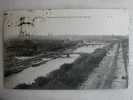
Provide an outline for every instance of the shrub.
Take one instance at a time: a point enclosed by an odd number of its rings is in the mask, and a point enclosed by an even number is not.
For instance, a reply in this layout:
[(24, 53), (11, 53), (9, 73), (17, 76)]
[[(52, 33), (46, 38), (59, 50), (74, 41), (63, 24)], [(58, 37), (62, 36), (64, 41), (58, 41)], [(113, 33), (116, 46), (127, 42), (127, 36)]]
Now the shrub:
[(67, 71), (71, 69), (73, 65), (74, 64), (63, 64), (60, 68), (61, 70), (66, 72)]
[(49, 79), (45, 77), (37, 77), (39, 78), (35, 79), (35, 82), (37, 86), (42, 86), (48, 83), (49, 81)]
[(31, 85), (29, 85), (25, 83), (17, 85), (14, 89), (31, 89)]
[(42, 89), (70, 89), (72, 88), (62, 82), (58, 80), (51, 80), (51, 82), (50, 80), (48, 84), (43, 86)]

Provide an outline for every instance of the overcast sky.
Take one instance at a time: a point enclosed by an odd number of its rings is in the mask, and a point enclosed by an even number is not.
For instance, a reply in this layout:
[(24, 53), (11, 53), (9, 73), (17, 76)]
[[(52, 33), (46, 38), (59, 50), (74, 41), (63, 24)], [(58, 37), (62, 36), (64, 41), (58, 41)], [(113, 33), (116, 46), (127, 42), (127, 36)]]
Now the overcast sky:
[[(128, 15), (126, 11), (120, 10), (75, 10), (52, 10), (48, 11), (36, 11), (32, 12), (24, 11), (10, 11), (8, 17), (5, 18), (5, 36), (7, 38), (17, 36), (19, 33), (19, 27), (15, 26), (18, 24), (19, 24), (18, 19), (20, 16), (26, 16), (27, 18), (28, 19), (39, 16), (41, 17), (35, 21), (35, 25), (34, 27), (26, 25), (23, 29), (24, 30), (28, 33), (35, 35), (46, 35), (50, 34), (57, 35), (66, 35), (64, 34), (71, 35), (114, 35), (127, 35), (128, 33), (128, 23), (129, 25), (128, 19)], [(12, 26), (8, 27), (7, 26), (8, 24)]]

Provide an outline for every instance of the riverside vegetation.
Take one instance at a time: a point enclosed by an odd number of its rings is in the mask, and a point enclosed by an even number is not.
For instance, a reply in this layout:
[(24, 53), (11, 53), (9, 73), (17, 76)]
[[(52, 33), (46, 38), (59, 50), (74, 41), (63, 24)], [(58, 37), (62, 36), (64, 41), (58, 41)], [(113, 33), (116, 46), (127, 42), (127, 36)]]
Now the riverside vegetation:
[[(14, 73), (17, 73), (31, 66), (31, 61), (34, 59), (24, 60), (26, 61), (16, 59), (16, 57), (33, 57), (37, 55), (45, 53), (46, 51), (49, 52), (53, 51), (56, 52), (62, 52), (66, 49), (73, 48), (78, 43), (74, 41), (55, 40), (47, 40), (49, 39), (41, 40), (37, 39), (29, 40), (22, 40), (16, 39), (14, 40), (6, 41), (4, 44), (4, 76), (8, 76)], [(36, 59), (34, 60), (40, 60), (40, 58)], [(51, 54), (50, 56), (52, 56)]]
[(72, 63), (68, 64), (64, 64), (58, 69), (51, 72), (45, 77), (41, 76), (34, 80), (35, 81), (31, 84), (25, 84), (25, 83), (17, 85), (15, 88), (16, 89), (76, 89), (82, 83), (86, 80), (93, 70), (94, 69), (99, 66), (99, 64), (106, 55), (107, 51), (111, 48), (113, 44), (110, 45), (99, 49), (96, 49), (93, 53), (89, 54), (81, 54), (79, 58), (77, 59)]

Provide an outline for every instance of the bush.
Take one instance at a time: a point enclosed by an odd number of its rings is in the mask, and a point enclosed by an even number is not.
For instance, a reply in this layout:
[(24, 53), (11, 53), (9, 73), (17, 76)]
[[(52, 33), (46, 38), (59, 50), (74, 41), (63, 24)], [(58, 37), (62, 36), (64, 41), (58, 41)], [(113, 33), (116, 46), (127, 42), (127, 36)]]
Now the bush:
[(71, 69), (73, 65), (74, 64), (63, 64), (60, 68), (61, 70), (66, 72), (67, 71)]
[(39, 78), (35, 79), (35, 82), (37, 86), (42, 86), (46, 84), (50, 81), (48, 78), (44, 77), (37, 77)]
[(51, 80), (48, 84), (43, 86), (42, 89), (71, 89), (71, 87), (70, 87), (62, 82), (63, 81), (55, 80)]
[(31, 85), (29, 85), (25, 83), (17, 85), (14, 89), (31, 89)]

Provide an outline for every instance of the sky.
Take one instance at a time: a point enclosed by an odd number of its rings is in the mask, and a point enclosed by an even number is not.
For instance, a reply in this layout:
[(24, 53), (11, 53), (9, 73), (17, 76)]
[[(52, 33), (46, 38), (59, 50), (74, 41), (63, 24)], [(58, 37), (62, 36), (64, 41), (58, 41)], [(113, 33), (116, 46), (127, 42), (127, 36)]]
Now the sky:
[[(129, 22), (128, 15), (127, 11), (123, 10), (91, 10), (85, 9), (87, 10), (46, 10), (26, 11), (9, 11), (7, 16), (5, 18), (4, 32), (5, 38), (8, 38), (17, 37), (19, 33), (20, 27), (16, 26), (20, 23), (18, 21), (21, 16), (25, 16), (27, 18), (26, 21), (30, 20), (30, 22), (33, 18), (37, 18), (36, 19), (34, 23), (34, 26), (28, 25), (23, 26), (23, 30), (29, 34), (34, 35), (40, 35), (44, 36), (49, 34), (56, 35), (128, 35), (128, 28)], [(10, 27), (7, 26), (9, 25)]]

